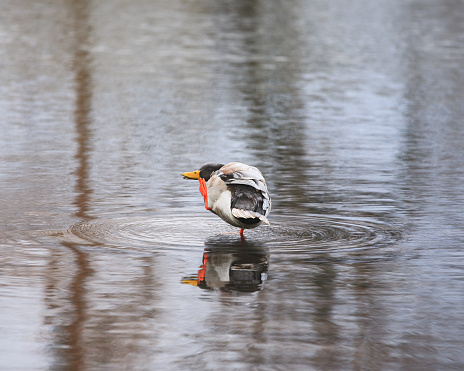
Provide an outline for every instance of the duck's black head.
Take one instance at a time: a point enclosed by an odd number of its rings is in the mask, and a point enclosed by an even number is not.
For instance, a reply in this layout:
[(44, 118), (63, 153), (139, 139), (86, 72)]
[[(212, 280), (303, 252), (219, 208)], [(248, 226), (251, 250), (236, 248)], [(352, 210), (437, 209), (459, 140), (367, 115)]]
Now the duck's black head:
[(213, 172), (218, 170), (223, 166), (225, 166), (223, 164), (211, 163), (206, 163), (198, 170), (197, 171), (182, 173), (182, 175), (187, 179), (197, 179), (201, 178), (207, 181), (210, 179), (211, 175)]
[(211, 175), (213, 172), (218, 170), (225, 165), (222, 164), (212, 163), (207, 163), (203, 165), (202, 166), (199, 171), (199, 177), (207, 181), (210, 179)]

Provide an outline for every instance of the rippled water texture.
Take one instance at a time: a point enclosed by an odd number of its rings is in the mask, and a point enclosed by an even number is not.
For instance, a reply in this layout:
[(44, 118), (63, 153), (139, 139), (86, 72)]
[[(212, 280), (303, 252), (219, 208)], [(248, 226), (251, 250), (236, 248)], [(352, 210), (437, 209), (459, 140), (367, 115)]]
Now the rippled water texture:
[(265, 246), (272, 246), (273, 253), (287, 253), (309, 254), (325, 252), (342, 253), (347, 253), (366, 248), (368, 254), (377, 247), (384, 247), (397, 241), (400, 237), (400, 231), (384, 224), (359, 220), (348, 220), (318, 215), (304, 215), (291, 218), (281, 218), (271, 227), (263, 227), (259, 229), (247, 230), (245, 241), (240, 238), (237, 230), (227, 226), (222, 222), (211, 217), (196, 216), (194, 221), (191, 217), (181, 217), (171, 216), (167, 218), (127, 218), (101, 219), (84, 222), (73, 225), (68, 232), (91, 243), (125, 248), (133, 247), (137, 250), (142, 249), (148, 251), (171, 250), (191, 250), (196, 251), (204, 245), (205, 240), (212, 241), (218, 239), (223, 243), (233, 241), (240, 249), (248, 241)]
[[(0, 369), (5, 370), (431, 370), (464, 370), (464, 130), (464, 4), (459, 1), (424, 0), (352, 1), (146, 1), (18, 1), (4, 1), (0, 18)], [(245, 237), (204, 208), (197, 182), (182, 179), (181, 172), (194, 170), (206, 162), (242, 161), (258, 167), (264, 174), (272, 196), (271, 225), (245, 231)]]

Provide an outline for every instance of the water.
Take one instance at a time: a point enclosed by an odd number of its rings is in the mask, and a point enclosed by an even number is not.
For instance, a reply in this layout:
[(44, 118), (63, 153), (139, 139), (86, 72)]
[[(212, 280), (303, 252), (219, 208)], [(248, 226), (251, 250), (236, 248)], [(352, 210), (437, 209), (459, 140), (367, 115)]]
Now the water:
[[(9, 1), (0, 15), (0, 187), (0, 370), (84, 369), (247, 370), (422, 369), (457, 370), (464, 368), (464, 212), (464, 138), (461, 119), (464, 115), (464, 5), (459, 1), (307, 1), (110, 1)], [(197, 182), (183, 180), (179, 173), (193, 170), (205, 162), (241, 161), (258, 167), (265, 175), (272, 197), (271, 225), (247, 231), (243, 242), (235, 230), (204, 209)]]

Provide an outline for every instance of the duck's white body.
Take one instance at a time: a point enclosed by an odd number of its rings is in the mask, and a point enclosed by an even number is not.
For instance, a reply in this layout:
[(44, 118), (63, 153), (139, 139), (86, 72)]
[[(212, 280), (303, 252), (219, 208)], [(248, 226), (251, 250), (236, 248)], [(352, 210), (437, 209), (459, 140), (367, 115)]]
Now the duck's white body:
[[(269, 193), (264, 179), (261, 172), (255, 167), (238, 162), (234, 162), (223, 166), (217, 171), (212, 173), (210, 179), (206, 182), (207, 190), (208, 207), (216, 214), (228, 223), (240, 228), (253, 228), (264, 222), (269, 225), (267, 218), (271, 205)], [(263, 196), (263, 214), (252, 210), (232, 207), (233, 203), (233, 192), (231, 189), (236, 185), (242, 185), (250, 187), (250, 194), (255, 193), (254, 197)], [(261, 221), (251, 224), (246, 224), (240, 219), (257, 219)]]
[(237, 162), (233, 162), (225, 165), (215, 164), (205, 164), (200, 170), (190, 173), (183, 173), (184, 177), (196, 179), (200, 179), (200, 192), (204, 195), (206, 208), (214, 213), (231, 225), (244, 229), (255, 228), (263, 222), (269, 224), (267, 217), (271, 208), (271, 200), (264, 177), (256, 167)]

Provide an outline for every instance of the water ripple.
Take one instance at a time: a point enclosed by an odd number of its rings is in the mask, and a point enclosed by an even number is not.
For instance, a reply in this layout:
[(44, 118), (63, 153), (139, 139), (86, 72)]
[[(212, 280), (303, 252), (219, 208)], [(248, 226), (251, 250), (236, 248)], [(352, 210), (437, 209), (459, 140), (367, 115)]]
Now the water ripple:
[[(241, 242), (237, 229), (229, 226), (220, 220), (209, 216), (181, 217), (177, 216), (159, 217), (101, 219), (82, 222), (69, 227), (69, 232), (78, 237), (94, 244), (160, 250), (174, 249), (179, 250), (197, 250), (214, 241), (224, 245)], [(302, 217), (287, 217), (281, 216), (274, 219), (270, 227), (262, 226), (252, 230), (245, 231), (245, 242), (272, 248), (272, 253), (281, 253), (296, 252), (309, 253), (353, 251), (383, 247), (393, 244), (401, 238), (399, 230), (380, 222), (367, 220), (315, 215), (306, 215)]]

